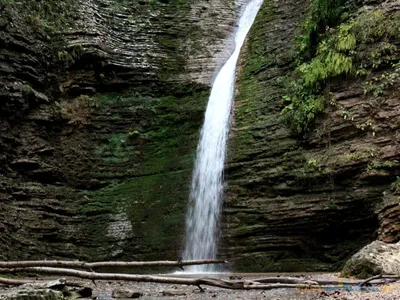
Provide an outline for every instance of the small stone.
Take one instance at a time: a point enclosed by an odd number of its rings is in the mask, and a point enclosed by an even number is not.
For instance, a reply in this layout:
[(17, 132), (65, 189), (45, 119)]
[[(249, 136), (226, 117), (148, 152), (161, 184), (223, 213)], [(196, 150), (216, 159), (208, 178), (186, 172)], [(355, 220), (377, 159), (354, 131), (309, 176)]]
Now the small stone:
[(92, 296), (92, 292), (93, 292), (92, 288), (86, 287), (84, 287), (77, 291), (77, 292), (80, 296), (80, 297), (84, 298), (88, 298)]
[(33, 89), (32, 90), (33, 94), (37, 101), (41, 103), (49, 103), (49, 101), (48, 97), (44, 94)]
[(162, 292), (163, 296), (183, 296), (188, 294), (185, 291), (181, 290), (165, 290)]
[(41, 300), (59, 300), (64, 299), (62, 291), (57, 291), (50, 289), (45, 289), (25, 288), (17, 288), (4, 291), (0, 291), (0, 300), (12, 300), (25, 299), (30, 300), (28, 299)]
[(128, 289), (115, 289), (114, 291), (113, 289), (112, 297), (115, 298), (139, 298), (144, 295), (143, 294), (139, 292)]

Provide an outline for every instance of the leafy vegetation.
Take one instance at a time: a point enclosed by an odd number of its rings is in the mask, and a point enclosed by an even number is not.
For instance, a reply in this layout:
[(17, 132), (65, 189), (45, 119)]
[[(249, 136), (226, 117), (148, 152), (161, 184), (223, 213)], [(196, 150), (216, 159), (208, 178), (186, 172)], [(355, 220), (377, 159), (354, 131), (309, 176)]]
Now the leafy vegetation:
[(299, 65), (296, 70), (297, 80), (292, 83), (290, 96), (285, 96), (284, 99), (287, 105), (281, 113), (284, 117), (297, 133), (301, 133), (307, 131), (318, 114), (323, 112), (325, 108), (326, 98), (329, 97), (329, 92), (325, 89), (329, 80), (337, 76), (350, 73), (353, 69), (353, 61), (352, 54), (356, 46), (356, 36), (350, 31), (355, 24), (343, 24), (334, 29), (329, 29), (325, 37), (318, 45), (314, 58)]
[(304, 35), (300, 36), (298, 48), (299, 54), (298, 65), (294, 73), (294, 79), (288, 87), (289, 94), (283, 97), (285, 106), (282, 112), (282, 119), (298, 134), (307, 132), (311, 127), (316, 117), (325, 111), (326, 105), (332, 101), (330, 91), (330, 82), (340, 76), (355, 76), (362, 77), (369, 76), (372, 70), (388, 65), (395, 69), (381, 76), (379, 85), (369, 81), (367, 91), (374, 91), (374, 96), (379, 96), (384, 88), (393, 84), (393, 80), (398, 78), (398, 65), (394, 63), (398, 47), (391, 41), (399, 36), (398, 15), (388, 19), (381, 10), (366, 11), (351, 19), (348, 14), (350, 7), (348, 1), (311, 0), (310, 7), (304, 26)]
[(72, 65), (82, 56), (83, 50), (82, 46), (80, 45), (75, 45), (71, 47), (58, 50), (57, 55), (58, 60), (62, 63), (63, 63), (65, 67), (68, 67)]
[[(400, 176), (397, 176), (395, 181), (391, 184), (391, 187), (392, 191), (396, 192), (397, 191), (399, 190), (400, 192)], [(400, 200), (399, 197), (398, 199)]]
[(54, 0), (45, 0), (23, 1), (23, 3), (13, 0), (0, 0), (0, 5), (6, 5), (10, 9), (16, 12), (35, 28), (40, 30), (42, 29), (50, 32), (73, 26), (77, 14), (74, 8), (76, 8), (78, 1), (76, 0), (66, 0), (62, 1)]
[(300, 59), (310, 59), (314, 54), (316, 45), (318, 45), (319, 37), (320, 33), (324, 32), (327, 27), (331, 27), (335, 25), (340, 21), (340, 17), (344, 10), (344, 5), (347, 0), (310, 0), (308, 13), (302, 29), (304, 33), (300, 36), (299, 41)]

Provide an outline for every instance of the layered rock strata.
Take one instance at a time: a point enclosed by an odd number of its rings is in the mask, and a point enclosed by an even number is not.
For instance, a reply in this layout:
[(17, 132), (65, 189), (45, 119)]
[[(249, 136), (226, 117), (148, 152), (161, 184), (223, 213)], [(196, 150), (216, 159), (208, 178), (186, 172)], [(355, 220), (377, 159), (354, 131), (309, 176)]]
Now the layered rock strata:
[[(400, 156), (399, 137), (400, 123), (399, 80), (395, 81), (379, 98), (363, 93), (364, 82), (350, 78), (336, 78), (331, 85), (331, 96), (336, 105), (328, 106), (327, 112), (317, 120), (313, 130), (302, 137), (292, 134), (281, 120), (282, 100), (287, 93), (287, 84), (296, 64), (296, 37), (299, 33), (308, 1), (265, 1), (252, 29), (243, 55), (237, 89), (226, 171), (227, 182), (223, 234), (224, 242), (223, 253), (234, 261), (237, 269), (253, 271), (286, 271), (329, 270), (338, 269), (350, 255), (373, 240), (379, 231), (380, 238), (390, 242), (397, 242), (399, 238), (398, 224), (399, 200), (392, 190), (400, 173)], [(383, 9), (375, 1), (370, 9)], [(380, 70), (374, 75), (378, 76), (385, 70)], [(396, 10), (392, 4), (390, 14)]]
[[(179, 257), (184, 229), (184, 217), (195, 150), (213, 74), (229, 53), (229, 42), (241, 3), (226, 0), (200, 1), (137, 1), (124, 2), (104, 0), (98, 1), (69, 0), (62, 3), (49, 1), (29, 12), (29, 7), (18, 4), (0, 4), (2, 12), (0, 19), (0, 81), (2, 106), (0, 112), (0, 259), (74, 258), (79, 259), (175, 259)], [(59, 19), (47, 19), (49, 13), (61, 8), (65, 10)]]

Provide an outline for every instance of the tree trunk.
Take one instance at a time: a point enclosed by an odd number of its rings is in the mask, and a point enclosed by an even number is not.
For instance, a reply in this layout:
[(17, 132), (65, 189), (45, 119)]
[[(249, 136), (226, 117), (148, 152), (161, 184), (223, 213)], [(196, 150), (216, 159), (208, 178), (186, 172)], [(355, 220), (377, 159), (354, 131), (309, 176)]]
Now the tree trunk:
[(52, 267), (57, 268), (59, 267), (74, 268), (90, 270), (94, 270), (100, 268), (110, 267), (121, 268), (158, 267), (162, 266), (167, 267), (180, 267), (192, 265), (215, 264), (224, 264), (228, 261), (220, 260), (214, 260), (210, 259), (208, 260), (194, 260), (180, 261), (182, 260), (174, 261), (160, 261), (138, 262), (122, 262), (118, 261), (102, 262), (93, 262), (91, 263), (79, 261), (55, 261), (57, 260), (49, 261), (46, 260), (42, 261), (0, 261), (0, 268), (12, 268), (35, 267)]

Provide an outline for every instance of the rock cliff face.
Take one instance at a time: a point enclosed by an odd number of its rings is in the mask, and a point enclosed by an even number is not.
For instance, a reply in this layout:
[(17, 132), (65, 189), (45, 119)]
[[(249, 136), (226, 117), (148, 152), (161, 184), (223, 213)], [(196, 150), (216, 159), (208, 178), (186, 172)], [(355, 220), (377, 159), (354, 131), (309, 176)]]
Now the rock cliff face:
[(164, 258), (175, 259), (179, 257), (184, 229), (184, 216), (194, 154), (212, 77), (215, 71), (229, 53), (229, 41), (241, 3), (226, 0), (198, 1), (87, 1), (70, 0), (63, 2), (43, 1), (32, 7), (25, 7), (19, 3), (1, 4), (0, 32), (1, 90), (0, 147), (1, 151), (0, 180), (0, 259), (49, 258), (111, 259), (116, 258), (139, 259)]
[[(227, 185), (223, 234), (224, 242), (223, 253), (235, 260), (237, 269), (256, 271), (296, 271), (337, 269), (347, 257), (377, 237), (391, 243), (399, 241), (399, 198), (395, 191), (400, 172), (400, 148), (399, 144), (400, 108), (397, 78), (377, 97), (364, 92), (365, 79), (357, 79), (351, 76), (336, 78), (331, 82), (330, 95), (335, 101), (316, 121), (313, 130), (302, 137), (292, 134), (280, 120), (283, 96), (287, 95), (287, 82), (293, 72), (296, 59), (295, 36), (304, 16), (308, 1), (287, 1), (266, 1), (252, 29), (242, 61), (234, 110), (234, 117), (226, 169)], [(387, 1), (382, 5), (375, 0), (370, 6), (361, 6), (358, 13), (366, 9), (383, 11), (387, 18), (394, 18), (399, 8), (397, 1)], [(372, 79), (393, 68), (388, 64), (372, 71)], [(396, 48), (396, 61), (400, 57)]]
[[(38, 0), (42, 4), (34, 9), (14, 1), (0, 6), (0, 220), (0, 259), (72, 258), (92, 260), (103, 259), (177, 259), (182, 245), (186, 205), (195, 150), (213, 75), (229, 54), (235, 21), (244, 0), (151, 0), (147, 1), (85, 0), (48, 1)], [(295, 39), (308, 7), (308, 0), (265, 0), (242, 54), (226, 170), (227, 190), (222, 231), (223, 242), (221, 254), (233, 260), (235, 269), (245, 271), (296, 271), (338, 269), (345, 259), (377, 237), (388, 243), (399, 242), (399, 159), (400, 106), (397, 79), (377, 97), (363, 94), (364, 83), (358, 79), (339, 77), (332, 81), (330, 91), (337, 104), (317, 119), (313, 130), (302, 137), (295, 135), (280, 121), (281, 99), (287, 92), (287, 82), (295, 69), (296, 55)], [(400, 9), (397, 1), (387, 1), (382, 8), (390, 17)], [(356, 1), (360, 7), (378, 8), (381, 1)], [(389, 66), (383, 66), (372, 75), (378, 76), (389, 70)]]

